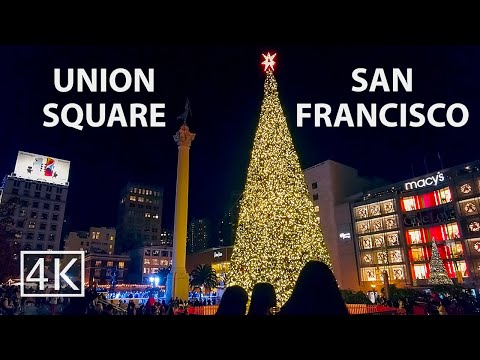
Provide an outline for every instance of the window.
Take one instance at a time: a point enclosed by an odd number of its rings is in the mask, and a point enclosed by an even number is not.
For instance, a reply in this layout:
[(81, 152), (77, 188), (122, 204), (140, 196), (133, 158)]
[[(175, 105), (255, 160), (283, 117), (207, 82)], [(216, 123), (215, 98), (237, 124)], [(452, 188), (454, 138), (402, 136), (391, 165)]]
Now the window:
[(137, 190), (139, 189), (135, 188), (134, 187), (134, 191), (132, 192), (137, 193)]
[(30, 233), (27, 233), (26, 239), (31, 240), (33, 239), (33, 233), (29, 232)]
[(55, 241), (55, 234), (50, 234), (49, 237), (49, 239), (47, 240), (51, 241)]
[(145, 250), (144, 254), (146, 255), (144, 256), (150, 256), (151, 255), (151, 251), (149, 250)]
[(129, 198), (130, 201), (136, 201), (137, 197), (133, 195), (130, 195)]
[(377, 280), (376, 273), (376, 269), (372, 267), (368, 268), (363, 268), (361, 271), (361, 275), (362, 281), (375, 281)]
[(36, 201), (32, 203), (32, 207), (34, 208), (38, 208), (39, 206), (39, 202), (36, 202)]
[(41, 219), (44, 220), (48, 220), (48, 213), (42, 213), (41, 215)]
[(51, 231), (56, 231), (57, 229), (57, 224), (51, 224)]
[(317, 189), (318, 185), (317, 182), (313, 182), (315, 183), (312, 183), (312, 189)]
[(49, 186), (46, 186), (46, 190), (47, 192), (51, 192), (53, 187), (51, 185), (47, 185)]
[(86, 246), (90, 246), (90, 242), (86, 242)]
[(46, 223), (40, 223), (40, 230), (45, 230), (46, 228)]
[(139, 204), (138, 205), (137, 207), (139, 208), (143, 208), (143, 205)]
[(25, 217), (26, 215), (26, 210), (24, 209), (20, 209), (19, 212), (19, 216), (21, 217)]
[(43, 250), (43, 245), (41, 244), (36, 244), (36, 250)]
[(429, 269), (428, 264), (414, 264), (413, 266), (414, 274), (414, 278), (419, 279), (427, 279), (429, 274)]
[(158, 219), (159, 217), (159, 215), (158, 214), (154, 214), (153, 217), (154, 219)]
[(36, 190), (37, 190), (41, 191), (42, 187), (42, 185), (40, 184), (36, 184)]
[(20, 190), (15, 188), (13, 189), (12, 190), (12, 194), (14, 195), (18, 195), (19, 191)]
[(15, 232), (15, 239), (22, 239), (23, 234), (22, 231), (19, 231)]
[(144, 265), (150, 265), (150, 259), (146, 258), (144, 260)]
[(41, 197), (40, 196), (40, 192), (35, 191), (37, 192), (34, 193), (34, 197), (37, 198)]
[(45, 234), (43, 233), (39, 233), (37, 239), (38, 241), (42, 241), (45, 240)]
[(138, 202), (144, 202), (144, 197), (138, 197)]
[(32, 218), (36, 219), (37, 217), (37, 212), (36, 211), (32, 211), (30, 214), (30, 218)]
[(147, 210), (151, 210), (151, 206), (150, 205), (146, 205), (145, 208)]
[(145, 268), (144, 266), (143, 271), (144, 274), (149, 274), (150, 273), (150, 269), (149, 268)]
[(47, 248), (47, 250), (53, 250), (53, 245), (48, 245)]
[(129, 210), (128, 212), (128, 216), (134, 216), (134, 210)]
[(153, 250), (152, 255), (155, 256), (159, 256), (160, 254), (160, 250)]
[(24, 221), (22, 220), (19, 221), (18, 220), (16, 226), (22, 228), (24, 227)]
[(115, 240), (114, 239), (114, 237), (112, 234), (109, 239), (111, 241)]
[(59, 211), (60, 209), (60, 205), (59, 204), (55, 204), (54, 207), (54, 209), (52, 210)]
[(28, 228), (30, 229), (34, 229), (36, 224), (36, 222), (34, 221), (29, 221), (29, 223)]
[(82, 242), (81, 240), (80, 245), (83, 246), (84, 244), (83, 240)]
[(151, 216), (151, 214), (147, 212), (143, 215), (147, 218), (150, 218)]
[(51, 194), (47, 193), (46, 195), (45, 193), (45, 198), (47, 199), (51, 199)]
[(427, 238), (427, 236), (425, 232), (425, 229), (416, 229), (414, 230), (408, 230), (406, 236), (407, 234), (406, 239), (408, 244), (416, 244), (425, 243)]
[(52, 221), (58, 221), (58, 214), (53, 214), (52, 217)]
[(98, 240), (100, 236), (100, 232), (94, 232), (96, 231), (92, 232), (92, 239), (97, 240)]
[(108, 261), (107, 263), (107, 267), (113, 267), (113, 261)]
[(50, 209), (50, 204), (48, 203), (44, 203), (43, 208), (43, 209), (48, 210)]
[(13, 185), (15, 187), (19, 187), (20, 185), (20, 181), (18, 180), (14, 180)]
[(94, 276), (95, 277), (101, 277), (101, 269), (95, 269)]
[(319, 197), (318, 193), (313, 195), (313, 200), (315, 201), (319, 199)]
[(59, 187), (56, 189), (56, 193), (58, 194), (61, 194), (63, 190), (61, 187)]
[(162, 257), (168, 257), (168, 251), (162, 251), (161, 254)]
[(24, 190), (23, 193), (24, 196), (30, 196), (30, 191), (28, 190)]
[(169, 261), (165, 259), (161, 259), (160, 262), (160, 266), (167, 266), (169, 265)]
[(151, 259), (151, 265), (155, 265), (158, 266), (159, 264), (159, 259), (157, 258), (153, 259)]
[(95, 262), (95, 267), (101, 267), (102, 265), (102, 261), (98, 260), (96, 261)]
[(123, 261), (119, 261), (118, 266), (119, 269), (123, 269), (125, 267), (125, 263)]
[(27, 189), (30, 189), (31, 187), (32, 182), (31, 184), (31, 182), (27, 182), (25, 185), (26, 190)]
[(130, 203), (129, 206), (131, 207), (135, 207), (135, 204), (134, 203)]
[(56, 194), (58, 195), (55, 196), (55, 200), (57, 201), (61, 201), (61, 195)]
[(315, 212), (319, 212), (319, 207), (317, 204), (315, 207)]

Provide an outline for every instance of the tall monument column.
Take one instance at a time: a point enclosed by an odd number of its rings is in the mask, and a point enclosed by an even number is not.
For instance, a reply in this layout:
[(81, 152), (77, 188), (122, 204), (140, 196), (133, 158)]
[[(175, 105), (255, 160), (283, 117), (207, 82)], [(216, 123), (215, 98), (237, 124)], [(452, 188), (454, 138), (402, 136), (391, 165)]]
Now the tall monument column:
[(174, 139), (178, 146), (177, 182), (176, 187), (175, 214), (174, 223), (173, 256), (172, 268), (167, 278), (166, 289), (166, 300), (168, 301), (177, 297), (182, 300), (188, 300), (189, 286), (189, 277), (186, 271), (186, 248), (188, 205), (189, 177), (189, 152), (191, 144), (196, 135), (191, 133), (185, 121), (174, 137)]

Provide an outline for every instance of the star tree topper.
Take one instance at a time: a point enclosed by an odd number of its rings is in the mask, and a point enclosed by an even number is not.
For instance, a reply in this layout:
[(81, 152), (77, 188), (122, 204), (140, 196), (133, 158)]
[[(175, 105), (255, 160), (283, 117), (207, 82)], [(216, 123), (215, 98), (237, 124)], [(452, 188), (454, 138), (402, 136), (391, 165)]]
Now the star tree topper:
[(270, 71), (268, 70), (274, 71), (274, 66), (276, 63), (273, 59), (275, 58), (277, 54), (275, 53), (272, 55), (271, 56), (269, 52), (265, 55), (266, 54), (262, 54), (262, 55), (264, 58), (265, 59), (261, 64), (265, 66), (264, 71), (266, 72)]

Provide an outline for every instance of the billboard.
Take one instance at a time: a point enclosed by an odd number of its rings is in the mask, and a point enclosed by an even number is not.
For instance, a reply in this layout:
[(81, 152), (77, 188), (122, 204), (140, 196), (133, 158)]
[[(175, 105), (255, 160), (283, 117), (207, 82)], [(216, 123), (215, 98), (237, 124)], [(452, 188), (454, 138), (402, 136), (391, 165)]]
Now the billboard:
[(47, 156), (19, 151), (14, 172), (16, 177), (38, 181), (42, 181), (54, 184), (63, 185), (68, 184), (68, 178), (70, 165), (69, 161), (59, 159)]

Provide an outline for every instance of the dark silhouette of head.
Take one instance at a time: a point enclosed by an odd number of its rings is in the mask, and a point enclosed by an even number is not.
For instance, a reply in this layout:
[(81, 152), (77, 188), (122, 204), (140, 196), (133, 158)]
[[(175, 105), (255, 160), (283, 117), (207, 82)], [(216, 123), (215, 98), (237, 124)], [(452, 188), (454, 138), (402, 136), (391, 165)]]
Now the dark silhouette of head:
[(348, 311), (333, 273), (327, 265), (319, 261), (309, 261), (301, 271), (289, 300), (284, 304), (278, 315), (348, 315)]
[(217, 310), (216, 315), (245, 315), (248, 298), (247, 292), (241, 286), (236, 285), (227, 287), (221, 299), (219, 306)]
[(252, 292), (250, 305), (248, 315), (269, 315), (272, 308), (276, 306), (276, 294), (273, 285), (266, 283), (258, 283), (254, 285)]

